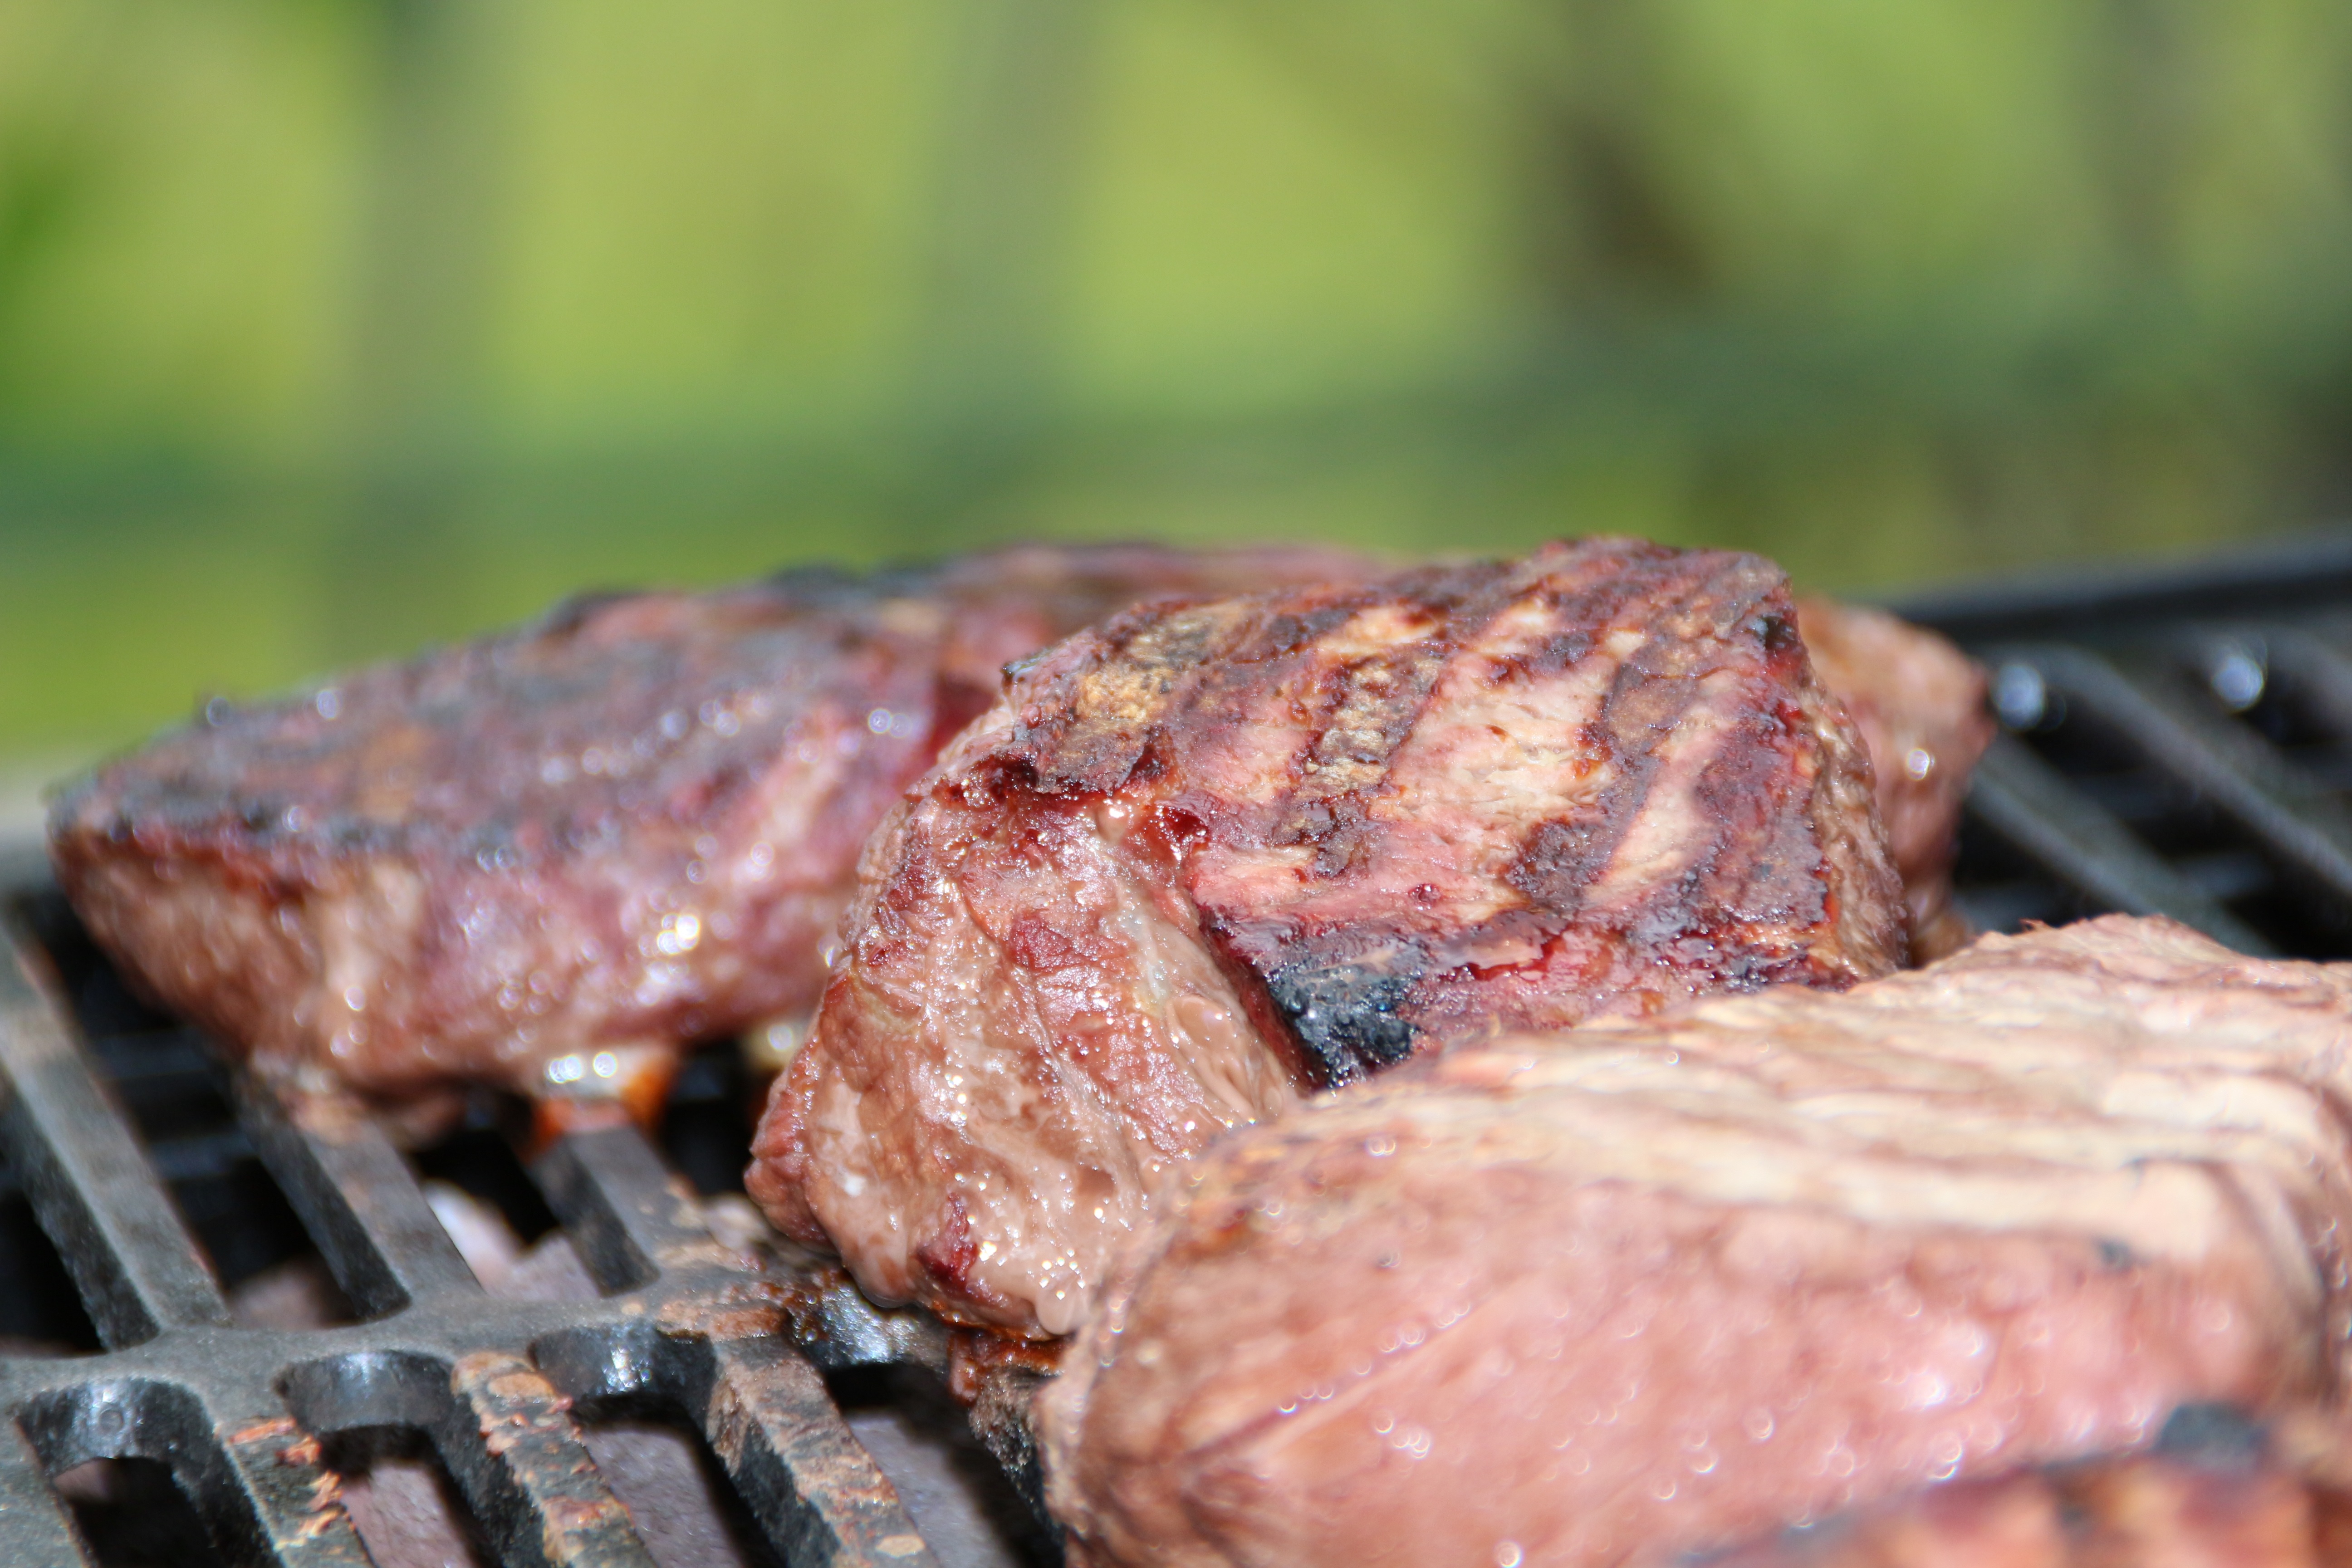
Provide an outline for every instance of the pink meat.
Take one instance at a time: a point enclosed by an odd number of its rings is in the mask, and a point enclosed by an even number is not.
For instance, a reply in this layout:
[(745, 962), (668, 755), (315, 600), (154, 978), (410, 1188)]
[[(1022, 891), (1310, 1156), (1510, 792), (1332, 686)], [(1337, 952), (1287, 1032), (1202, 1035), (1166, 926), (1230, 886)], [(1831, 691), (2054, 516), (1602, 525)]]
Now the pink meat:
[(1666, 1020), (1469, 1047), (1225, 1140), (1190, 1166), (1151, 1234), (1129, 1247), (1040, 1405), (1052, 1503), (1091, 1564), (1559, 1563), (1667, 1561), (1948, 1481), (2145, 1446), (2180, 1405), (2220, 1401), (2254, 1411), (2324, 1393), (2336, 1376), (2352, 1155), (2337, 1110), (2352, 1036), (2352, 967), (2246, 961), (2167, 921), (2113, 919), (2021, 938), (1988, 938), (1953, 961), (1832, 995), (1794, 988), (1706, 1003)]

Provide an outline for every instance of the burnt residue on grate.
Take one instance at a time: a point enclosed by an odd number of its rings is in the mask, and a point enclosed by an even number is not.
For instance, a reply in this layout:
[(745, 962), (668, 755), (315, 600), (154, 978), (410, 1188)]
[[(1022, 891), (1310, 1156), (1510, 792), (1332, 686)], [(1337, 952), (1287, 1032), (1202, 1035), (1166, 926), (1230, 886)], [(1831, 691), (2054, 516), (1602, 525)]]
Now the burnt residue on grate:
[[(20, 888), (9, 894), (0, 977), (0, 1142), (11, 1180), (0, 1197), (0, 1564), (163, 1562), (359, 1563), (370, 1559), (345, 1499), (346, 1471), (363, 1515), (404, 1485), (447, 1495), (461, 1515), (462, 1550), (479, 1561), (534, 1564), (652, 1564), (665, 1561), (656, 1496), (625, 1506), (630, 1454), (707, 1468), (738, 1539), (731, 1561), (911, 1568), (937, 1561), (891, 1482), (854, 1434), (825, 1379), (845, 1368), (944, 1366), (941, 1336), (917, 1320), (876, 1311), (832, 1274), (782, 1271), (715, 1237), (691, 1184), (632, 1129), (567, 1135), (520, 1172), (492, 1129), (475, 1125), (421, 1161), (504, 1209), (520, 1232), (556, 1224), (584, 1277), (561, 1300), (486, 1291), (445, 1229), (413, 1164), (369, 1119), (332, 1106), (290, 1107), (124, 993), (50, 893)], [(256, 1328), (228, 1305), (309, 1258), (322, 1265), (303, 1312), (318, 1327)], [(745, 1092), (719, 1063), (701, 1092), (714, 1099)], [(656, 1441), (664, 1422), (699, 1439), (691, 1450)]]

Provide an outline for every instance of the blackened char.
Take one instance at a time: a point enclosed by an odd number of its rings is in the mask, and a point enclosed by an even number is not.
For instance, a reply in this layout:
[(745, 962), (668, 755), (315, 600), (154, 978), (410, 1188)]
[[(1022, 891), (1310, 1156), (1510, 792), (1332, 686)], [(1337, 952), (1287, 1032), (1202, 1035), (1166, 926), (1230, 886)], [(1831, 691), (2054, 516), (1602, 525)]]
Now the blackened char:
[(1517, 561), (1423, 569), (1381, 581), (1147, 607), (1077, 635), (1015, 668), (1004, 702), (963, 734), (876, 836), (814, 1036), (777, 1089), (756, 1144), (751, 1190), (797, 1236), (836, 1245), (867, 1291), (1023, 1333), (1061, 1333), (1078, 1320), (1113, 1243), (1142, 1222), (1160, 1173), (1224, 1131), (1444, 1041), (1502, 1027), (1551, 1027), (1778, 983), (1839, 988), (1895, 968), (1905, 948), (1899, 892), (1872, 802), (1870, 766), (1852, 729), (1811, 671), (1782, 574), (1757, 557), (1599, 539), (1547, 546)]
[(2171, 922), (2116, 918), (1978, 943), (1952, 960), (1832, 994), (1796, 987), (1706, 1001), (1664, 1018), (1471, 1044), (1224, 1139), (1191, 1165), (1153, 1228), (1128, 1247), (1040, 1404), (1050, 1502), (1091, 1568), (1307, 1568), (1361, 1563), (1663, 1564), (1948, 1482), (2168, 1444), (2212, 1457), (2232, 1441), (2210, 1404), (2262, 1415), (2339, 1387), (2352, 1149), (2340, 1112), (2352, 1075), (2352, 966), (2248, 961)]
[(857, 847), (941, 743), (995, 698), (1003, 663), (1144, 596), (1363, 576), (1360, 558), (1311, 548), (1206, 552), (1108, 546), (1013, 549), (866, 576), (819, 568), (709, 594), (645, 593), (583, 598), (520, 630), (352, 674), (280, 701), (210, 705), (197, 722), (100, 770), (57, 804), (50, 841), (60, 882), (96, 936), (148, 992), (274, 1069), (400, 1102), (466, 1080), (540, 1092), (658, 1085), (677, 1043), (812, 1006), (824, 980), (824, 952), (851, 891)]
[(1310, 1072), (1321, 1081), (1346, 1081), (1370, 1071), (1395, 1065), (1411, 1055), (1416, 1032), (1400, 1010), (1410, 1002), (1412, 976), (1380, 973), (1354, 964), (1316, 966), (1294, 963), (1265, 977), (1269, 997), (1304, 1049)]

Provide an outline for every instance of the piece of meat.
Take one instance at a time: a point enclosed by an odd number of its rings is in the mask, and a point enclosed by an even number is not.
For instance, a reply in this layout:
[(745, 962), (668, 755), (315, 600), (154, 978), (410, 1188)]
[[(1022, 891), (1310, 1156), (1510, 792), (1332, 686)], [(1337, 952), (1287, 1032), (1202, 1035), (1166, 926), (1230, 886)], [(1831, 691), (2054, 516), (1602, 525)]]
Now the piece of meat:
[(1040, 1403), (1050, 1502), (1095, 1565), (1608, 1563), (1712, 1549), (1944, 1481), (2145, 1446), (2180, 1405), (2221, 1402), (2255, 1412), (2331, 1390), (2343, 1336), (2348, 1144), (2338, 1108), (2352, 1084), (2352, 966), (2244, 960), (2168, 921), (2114, 918), (2017, 938), (1988, 937), (1956, 959), (1831, 995), (1794, 988), (1706, 1002), (1662, 1020), (1466, 1047), (1225, 1140), (1191, 1167), (1153, 1234), (1130, 1247)]
[(749, 1180), (753, 1195), (795, 1237), (835, 1245), (867, 1293), (1021, 1334), (1062, 1334), (1076, 1322), (1117, 1240), (1143, 1222), (1159, 1174), (1231, 1127), (1286, 1112), (1313, 1086), (1345, 1081), (1441, 1041), (1496, 1027), (1553, 1027), (1780, 982), (1835, 988), (1892, 970), (1904, 952), (1900, 902), (1855, 734), (1811, 672), (1782, 574), (1760, 558), (1602, 539), (1547, 546), (1518, 561), (1423, 569), (1364, 586), (1297, 589), (1128, 613), (1015, 667), (1004, 702), (964, 733), (876, 836), (816, 1026), (771, 1100)]
[(199, 721), (102, 769), (57, 803), (51, 852), (61, 884), (93, 934), (146, 992), (299, 1084), (341, 1084), (396, 1102), (465, 1080), (591, 1097), (629, 1084), (657, 1097), (678, 1043), (814, 1005), (860, 843), (944, 741), (994, 698), (1002, 663), (1143, 596), (1364, 575), (1362, 558), (1313, 548), (1204, 552), (1111, 546), (1016, 549), (865, 577), (810, 570), (710, 594), (652, 593), (579, 600), (521, 630), (352, 675), (296, 697), (247, 706), (211, 702)]
[(2316, 1431), (2327, 1447), (2323, 1455), (2297, 1453), (2293, 1436), (2279, 1445), (2228, 1410), (2200, 1406), (2174, 1419), (2156, 1450), (1929, 1489), (1887, 1504), (1700, 1560), (1706, 1568), (2352, 1568), (2352, 1501), (2341, 1462), (2346, 1442), (2338, 1420), (2312, 1413), (2294, 1425)]
[(1873, 761), (1877, 800), (1909, 911), (1914, 963), (1928, 962), (1957, 951), (1975, 933), (1950, 902), (1950, 875), (1969, 775), (1995, 734), (1983, 670), (1942, 637), (1877, 610), (1810, 598), (1799, 601), (1800, 625), (1818, 677), (1841, 700), (1861, 733)]

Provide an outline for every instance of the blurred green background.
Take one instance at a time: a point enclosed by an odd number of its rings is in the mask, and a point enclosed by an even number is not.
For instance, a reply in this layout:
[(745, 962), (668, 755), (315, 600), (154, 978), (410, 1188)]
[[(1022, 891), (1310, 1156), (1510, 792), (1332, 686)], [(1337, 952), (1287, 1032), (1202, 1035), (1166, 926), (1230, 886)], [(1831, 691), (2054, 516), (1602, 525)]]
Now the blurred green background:
[(1398, 549), (1506, 550), (1553, 533), (1606, 529), (1765, 549), (1813, 585), (1859, 592), (2095, 555), (2169, 552), (2331, 518), (2352, 463), (2352, 7), (2284, 0), (0, 0), (0, 759), (28, 778), (186, 712), (199, 692), (264, 690), (314, 669), (514, 619), (583, 585), (722, 580), (797, 559), (902, 557), (1009, 536), (1331, 537)]

